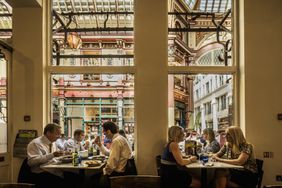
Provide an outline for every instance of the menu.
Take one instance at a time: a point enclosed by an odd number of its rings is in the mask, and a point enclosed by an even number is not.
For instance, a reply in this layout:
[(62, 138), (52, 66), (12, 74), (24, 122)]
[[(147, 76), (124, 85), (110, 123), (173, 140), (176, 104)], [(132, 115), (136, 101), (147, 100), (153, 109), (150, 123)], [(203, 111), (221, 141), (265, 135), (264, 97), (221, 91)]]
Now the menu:
[(31, 140), (32, 142), (32, 140), (37, 137), (37, 130), (19, 130), (16, 137), (13, 150), (13, 156), (15, 157), (22, 158), (26, 158), (27, 156), (27, 146)]

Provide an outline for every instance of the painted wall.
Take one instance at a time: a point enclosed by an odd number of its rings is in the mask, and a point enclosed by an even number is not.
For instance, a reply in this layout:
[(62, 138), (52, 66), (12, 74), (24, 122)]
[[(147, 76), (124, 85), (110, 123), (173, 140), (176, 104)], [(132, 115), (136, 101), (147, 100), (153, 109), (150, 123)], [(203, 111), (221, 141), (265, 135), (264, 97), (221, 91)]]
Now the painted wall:
[[(12, 142), (11, 147), (13, 146), (16, 135), (19, 129), (37, 129), (40, 136), (42, 133), (44, 122), (44, 110), (46, 106), (43, 107), (44, 88), (43, 79), (44, 79), (43, 68), (43, 51), (42, 16), (42, 8), (13, 8), (13, 46), (14, 50), (13, 55), (12, 69), (11, 80), (12, 84), (11, 93), (12, 94), (11, 101), (12, 103), (10, 111), (12, 117), (9, 123), (12, 129), (12, 134), (9, 140)], [(13, 180), (17, 179), (18, 172), (22, 159), (16, 158), (12, 159)], [(31, 121), (25, 122), (23, 117), (26, 115), (31, 115)]]
[(141, 0), (143, 1), (135, 0), (135, 23), (134, 27), (135, 33), (135, 60), (136, 64), (135, 87), (136, 127), (135, 127), (136, 154), (138, 173), (141, 174), (156, 174), (155, 156), (160, 154), (165, 142), (168, 123), (168, 94), (167, 90), (168, 86), (167, 63), (167, 32), (163, 32), (167, 30), (167, 0)]
[[(241, 94), (244, 95), (245, 102), (241, 106), (242, 111), (245, 111), (245, 118), (240, 119), (245, 129), (248, 141), (254, 144), (255, 148), (256, 157), (264, 160), (264, 171), (263, 184), (275, 184), (280, 183), (275, 181), (275, 176), (278, 174), (282, 175), (282, 152), (281, 148), (282, 142), (281, 138), (282, 128), (282, 121), (277, 121), (277, 113), (282, 113), (282, 50), (281, 46), (282, 40), (282, 0), (271, 0), (267, 1), (259, 0), (244, 0), (242, 7), (244, 10), (244, 30), (241, 30), (241, 36), (244, 35), (245, 45), (241, 44), (244, 54), (241, 58), (245, 66), (241, 68), (243, 86)], [(270, 151), (274, 153), (274, 158), (263, 158), (263, 152)]]

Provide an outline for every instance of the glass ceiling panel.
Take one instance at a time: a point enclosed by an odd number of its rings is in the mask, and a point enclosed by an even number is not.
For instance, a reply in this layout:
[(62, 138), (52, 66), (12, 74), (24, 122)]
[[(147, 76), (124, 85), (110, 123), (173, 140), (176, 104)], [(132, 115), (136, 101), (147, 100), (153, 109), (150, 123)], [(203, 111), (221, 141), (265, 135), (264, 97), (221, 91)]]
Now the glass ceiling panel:
[[(0, 0), (0, 29), (12, 29), (12, 17), (6, 14), (12, 14), (12, 9), (8, 3), (4, 0)], [(6, 38), (10, 38), (11, 36), (11, 32), (4, 32), (0, 31), (0, 39)]]
[[(133, 12), (133, 0), (95, 0), (97, 1), (89, 0), (79, 0), (71, 1), (63, 0), (65, 1), (57, 0), (53, 0), (53, 9), (60, 14), (60, 13), (75, 12)], [(92, 27), (103, 27), (106, 19), (107, 19), (107, 27), (133, 27), (133, 22), (134, 16), (131, 14), (127, 15), (108, 16), (108, 20), (105, 15), (99, 16), (88, 16), (90, 15), (74, 16), (73, 18), (73, 22), (70, 26), (70, 28), (86, 28), (92, 25)], [(64, 21), (67, 22), (67, 20)]]
[(231, 8), (231, 0), (200, 0), (200, 3), (199, 10), (203, 12), (212, 12), (221, 13), (225, 12), (229, 9)]
[(189, 9), (193, 9), (194, 6), (196, 2), (196, 0), (185, 0), (185, 3), (191, 8)]
[[(57, 66), (134, 66), (134, 57), (133, 52), (134, 42), (133, 29), (134, 17), (133, 13), (134, 0), (57, 0), (53, 0), (53, 28), (55, 32), (53, 32), (54, 45), (54, 49), (52, 65)], [(64, 36), (64, 28), (67, 32), (67, 36)]]

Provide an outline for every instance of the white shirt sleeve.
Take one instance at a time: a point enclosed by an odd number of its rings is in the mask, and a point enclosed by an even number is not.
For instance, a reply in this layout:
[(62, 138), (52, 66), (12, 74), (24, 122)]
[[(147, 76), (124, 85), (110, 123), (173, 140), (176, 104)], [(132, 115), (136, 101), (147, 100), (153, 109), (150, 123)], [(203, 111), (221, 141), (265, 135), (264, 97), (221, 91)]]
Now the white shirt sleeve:
[(109, 156), (110, 152), (110, 150), (108, 149), (102, 144), (99, 148), (102, 153), (106, 156)]
[(54, 158), (54, 155), (51, 153), (43, 153), (44, 149), (42, 150), (40, 150), (40, 147), (43, 147), (33, 142), (29, 144), (27, 148), (28, 162), (28, 163), (31, 167), (36, 166), (40, 166), (42, 164), (46, 163), (53, 158)]
[(75, 146), (74, 140), (70, 139), (68, 139), (64, 144), (65, 151), (66, 150), (74, 150)]

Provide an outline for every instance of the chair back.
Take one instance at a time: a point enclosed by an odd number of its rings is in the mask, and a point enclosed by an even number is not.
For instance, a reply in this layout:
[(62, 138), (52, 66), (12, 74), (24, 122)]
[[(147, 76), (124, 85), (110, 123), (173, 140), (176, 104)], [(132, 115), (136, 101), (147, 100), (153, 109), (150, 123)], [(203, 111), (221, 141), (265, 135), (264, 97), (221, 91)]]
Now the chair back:
[(19, 171), (18, 178), (18, 183), (33, 183), (32, 178), (33, 172), (32, 174), (31, 169), (29, 165), (28, 164), (28, 160), (26, 157), (23, 162)]
[(262, 188), (282, 188), (282, 185), (266, 185)]
[(263, 162), (265, 161), (258, 159), (256, 159), (256, 161), (258, 172), (258, 180), (257, 187), (260, 188), (261, 188), (261, 185), (263, 177), (264, 172), (263, 169)]
[(137, 169), (135, 163), (134, 157), (132, 158), (127, 160), (127, 163), (125, 169), (125, 174), (128, 175), (137, 175)]
[(158, 176), (161, 176), (161, 155), (157, 155), (155, 159), (156, 160), (156, 164), (157, 172)]
[(120, 176), (110, 177), (111, 188), (160, 188), (160, 178), (159, 176), (141, 175), (133, 175), (129, 176)]
[(0, 188), (32, 188), (36, 186), (33, 184), (19, 183), (0, 183)]

